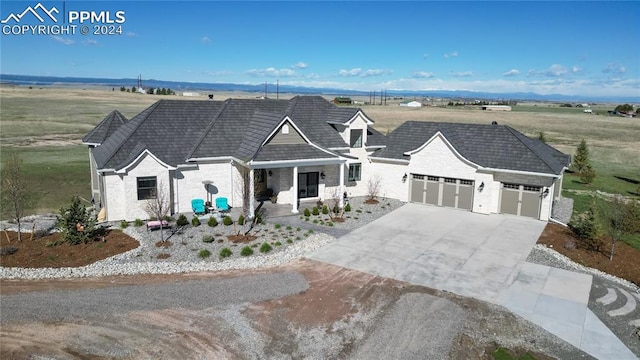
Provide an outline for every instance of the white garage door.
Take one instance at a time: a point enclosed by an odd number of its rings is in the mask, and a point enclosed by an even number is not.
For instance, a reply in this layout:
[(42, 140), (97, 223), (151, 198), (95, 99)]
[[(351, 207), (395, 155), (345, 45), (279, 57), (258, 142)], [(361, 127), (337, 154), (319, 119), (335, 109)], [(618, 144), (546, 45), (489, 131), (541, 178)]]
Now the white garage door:
[(541, 192), (542, 188), (539, 186), (533, 186), (520, 184), (502, 183), (501, 190), (500, 213), (536, 218), (539, 218), (541, 203)]
[(411, 174), (410, 193), (409, 198), (411, 202), (420, 203), (471, 210), (473, 202), (473, 194), (474, 182), (471, 180), (441, 177), (418, 174)]

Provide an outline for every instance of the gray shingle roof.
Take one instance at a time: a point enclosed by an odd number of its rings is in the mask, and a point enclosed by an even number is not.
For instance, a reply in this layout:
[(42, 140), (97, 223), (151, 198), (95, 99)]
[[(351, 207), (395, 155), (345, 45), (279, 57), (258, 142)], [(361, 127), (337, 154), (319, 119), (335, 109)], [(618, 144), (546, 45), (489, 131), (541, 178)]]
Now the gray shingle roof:
[[(289, 100), (257, 99), (230, 99), (225, 101), (179, 100), (160, 100), (127, 122), (121, 125), (105, 138), (102, 145), (92, 150), (99, 169), (120, 169), (126, 166), (146, 149), (168, 165), (173, 166), (183, 164), (189, 159), (224, 157), (235, 157), (245, 161), (253, 158), (258, 154), (262, 160), (269, 154), (284, 159), (284, 155), (278, 152), (276, 147), (262, 151), (258, 148), (266, 138), (287, 115), (291, 120), (312, 143), (325, 149), (349, 147), (348, 145), (328, 121), (345, 123), (357, 113), (358, 109), (337, 107), (320, 96), (303, 96)], [(320, 156), (317, 148), (306, 147), (300, 151), (287, 154), (288, 158), (294, 155), (300, 158)], [(370, 142), (382, 143), (384, 137), (373, 130)], [(84, 137), (89, 137), (104, 130), (95, 129)], [(332, 156), (324, 152), (323, 157)]]
[(268, 144), (263, 147), (260, 150), (254, 158), (255, 161), (282, 161), (302, 159), (326, 159), (333, 158), (337, 159), (338, 155), (333, 155), (317, 148), (309, 144)]
[(483, 167), (510, 170), (555, 174), (561, 174), (563, 168), (569, 164), (570, 157), (562, 153), (550, 146), (536, 139), (529, 138), (509, 126), (497, 125), (463, 124), (432, 122), (418, 122), (413, 121), (405, 123), (388, 135), (387, 140), (387, 147), (373, 153), (374, 157), (409, 160), (409, 156), (403, 153), (419, 148), (439, 131), (461, 155), (470, 161)]
[(82, 142), (86, 144), (95, 144), (100, 145), (110, 136), (123, 124), (127, 121), (126, 117), (117, 110), (114, 110), (105, 117), (93, 130), (88, 133), (82, 138)]

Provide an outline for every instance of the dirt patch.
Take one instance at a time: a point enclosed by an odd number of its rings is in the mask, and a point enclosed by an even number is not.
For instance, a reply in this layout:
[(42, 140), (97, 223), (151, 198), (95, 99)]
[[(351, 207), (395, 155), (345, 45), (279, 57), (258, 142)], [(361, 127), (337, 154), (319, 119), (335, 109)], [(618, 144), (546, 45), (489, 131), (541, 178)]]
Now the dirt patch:
[(173, 245), (172, 244), (170, 241), (166, 240), (162, 241), (159, 241), (155, 243), (155, 246), (158, 247), (162, 247), (167, 248)]
[(380, 202), (376, 199), (368, 199), (363, 202), (366, 204), (377, 204)]
[(640, 259), (640, 250), (634, 248), (620, 241), (616, 243), (615, 253), (612, 261), (609, 260), (609, 253), (611, 245), (611, 241), (604, 241), (605, 246), (600, 252), (587, 249), (573, 234), (569, 229), (560, 225), (549, 223), (545, 228), (537, 243), (543, 244), (566, 256), (575, 262), (585, 266), (597, 269), (607, 273), (627, 280), (640, 286), (640, 266), (638, 266), (638, 259)]
[(257, 237), (253, 235), (230, 235), (226, 237), (228, 238), (227, 239), (233, 243), (249, 243), (256, 239), (257, 239)]
[(136, 248), (140, 245), (138, 241), (118, 230), (109, 230), (103, 241), (97, 241), (86, 244), (70, 245), (66, 243), (51, 246), (47, 245), (60, 241), (60, 234), (56, 233), (30, 240), (31, 234), (27, 233), (22, 234), (22, 241), (17, 242), (17, 232), (3, 231), (0, 240), (0, 247), (14, 247), (18, 250), (10, 255), (0, 256), (0, 266), (9, 267), (41, 268), (48, 267), (56, 268), (65, 267), (78, 267), (87, 265)]

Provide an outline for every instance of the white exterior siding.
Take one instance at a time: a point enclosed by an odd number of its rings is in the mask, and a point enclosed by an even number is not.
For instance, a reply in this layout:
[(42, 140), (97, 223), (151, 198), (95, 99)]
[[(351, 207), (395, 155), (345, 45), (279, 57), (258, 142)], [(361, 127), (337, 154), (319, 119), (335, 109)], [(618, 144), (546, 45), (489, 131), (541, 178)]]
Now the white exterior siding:
[(382, 161), (380, 160), (374, 160), (371, 164), (371, 171), (373, 176), (378, 176), (381, 181), (380, 185), (381, 187), (380, 196), (397, 199), (406, 202), (408, 201), (409, 183), (409, 178), (404, 182), (402, 182), (402, 178), (405, 173), (409, 176), (407, 172), (407, 165), (400, 164)]
[[(174, 206), (174, 212), (191, 212), (191, 200), (196, 199), (202, 199), (206, 201), (210, 201), (215, 204), (216, 197), (226, 197), (229, 201), (231, 206), (232, 198), (232, 167), (229, 161), (214, 163), (202, 163), (190, 168), (181, 168), (176, 171), (177, 181), (177, 186), (174, 190), (174, 198), (177, 202)], [(213, 183), (209, 187), (209, 194), (208, 194), (202, 181), (210, 181)]]

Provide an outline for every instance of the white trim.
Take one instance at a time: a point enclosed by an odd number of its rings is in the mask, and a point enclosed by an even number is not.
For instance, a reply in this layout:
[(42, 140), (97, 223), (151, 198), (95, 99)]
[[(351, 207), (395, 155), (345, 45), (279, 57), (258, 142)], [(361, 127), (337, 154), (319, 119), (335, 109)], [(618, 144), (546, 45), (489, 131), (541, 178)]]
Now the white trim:
[(562, 175), (549, 174), (543, 173), (525, 171), (513, 170), (506, 169), (492, 168), (479, 167), (477, 171), (486, 172), (499, 172), (517, 174), (523, 175), (538, 176), (543, 177), (560, 178)]
[(141, 159), (144, 155), (148, 155), (150, 156), (156, 161), (169, 170), (176, 170), (176, 168), (169, 165), (160, 160), (147, 149), (145, 149), (137, 157), (126, 166), (120, 169), (114, 171), (118, 174), (126, 174), (128, 169), (131, 167)]
[(93, 146), (96, 147), (101, 145), (101, 143), (96, 143), (82, 142), (83, 145)]
[(398, 159), (390, 158), (386, 158), (369, 156), (368, 158), (371, 160), (383, 162), (395, 163), (408, 165), (410, 162), (410, 160)]
[(312, 166), (319, 165), (340, 164), (344, 164), (347, 160), (341, 157), (336, 158), (328, 158), (301, 160), (293, 160), (271, 161), (250, 161), (248, 164), (251, 169), (264, 169), (275, 168), (289, 167)]
[(240, 163), (244, 163), (244, 161), (232, 156), (222, 156), (218, 157), (211, 157), (193, 158), (189, 158), (185, 161), (188, 162), (209, 161), (230, 161), (228, 160), (235, 161)]
[(355, 120), (355, 118), (359, 115), (361, 115), (367, 125), (372, 125), (375, 123), (367, 117), (361, 109), (358, 109), (358, 110), (354, 116), (346, 122), (342, 124), (349, 125)]
[(453, 146), (440, 131), (437, 131), (432, 137), (419, 147), (413, 150), (408, 151), (403, 154), (410, 156), (417, 153), (421, 151), (431, 143), (435, 138), (440, 137), (444, 142), (447, 146), (454, 154), (457, 157), (468, 165), (473, 166), (471, 167), (479, 168), (480, 166), (462, 156)]

